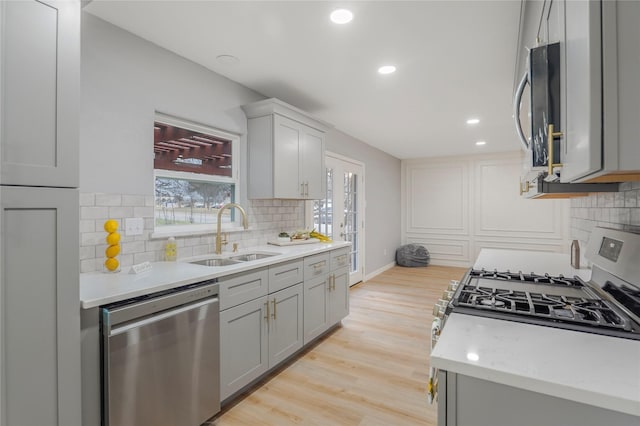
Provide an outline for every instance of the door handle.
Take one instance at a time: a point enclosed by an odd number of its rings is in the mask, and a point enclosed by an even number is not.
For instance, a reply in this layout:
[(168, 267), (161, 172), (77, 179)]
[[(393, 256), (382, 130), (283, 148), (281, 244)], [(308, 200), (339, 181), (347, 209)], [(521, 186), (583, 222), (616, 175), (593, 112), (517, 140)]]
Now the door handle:
[(520, 119), (520, 106), (522, 97), (526, 86), (529, 82), (529, 77), (528, 72), (525, 72), (516, 90), (514, 101), (513, 110), (516, 129), (518, 135), (521, 142), (526, 150), (530, 149), (530, 145), (526, 138), (522, 129), (522, 125)]
[(300, 195), (302, 196), (306, 195), (304, 193), (304, 183), (301, 183), (300, 186), (301, 186)]
[(277, 304), (275, 296), (272, 302), (273, 304), (273, 314), (272, 316), (275, 321), (277, 318)]

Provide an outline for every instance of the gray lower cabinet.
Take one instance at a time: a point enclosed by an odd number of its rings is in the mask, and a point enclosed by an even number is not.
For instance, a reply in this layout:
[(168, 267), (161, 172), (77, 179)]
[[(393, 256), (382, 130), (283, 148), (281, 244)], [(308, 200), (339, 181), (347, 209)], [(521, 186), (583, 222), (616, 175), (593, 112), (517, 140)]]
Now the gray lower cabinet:
[(627, 414), (577, 402), (456, 373), (440, 370), (438, 377), (438, 426), (529, 426), (552, 425), (575, 426), (628, 426), (640, 424), (640, 418)]
[(80, 1), (32, 0), (17, 1), (0, 1), (0, 111), (1, 147), (0, 160), (0, 184), (34, 186), (77, 187), (79, 182), (78, 171), (79, 112), (80, 92)]
[(221, 400), (226, 399), (302, 348), (303, 342), (303, 313), (302, 260), (295, 260), (252, 271), (221, 278), (219, 282), (222, 308), (220, 315), (221, 363)]
[(0, 186), (0, 349), (1, 380), (0, 426), (38, 425), (55, 426), (68, 426), (81, 425), (80, 338), (78, 225), (79, 215), (78, 191), (74, 189), (41, 188)]
[(331, 277), (332, 282), (330, 286), (328, 308), (329, 306), (329, 324), (331, 325), (335, 324), (344, 318), (349, 314), (349, 271), (348, 267), (344, 267), (332, 272)]
[(269, 333), (269, 368), (275, 367), (303, 347), (303, 287), (302, 282), (267, 296), (270, 304), (268, 325)]
[[(221, 400), (226, 400), (299, 351), (302, 347), (315, 339), (346, 316), (349, 312), (348, 301), (349, 278), (348, 267), (341, 267), (331, 273), (332, 251), (281, 263), (257, 270), (221, 278), (219, 282), (222, 308), (220, 315), (221, 377)], [(345, 258), (340, 251), (337, 257), (340, 261), (335, 265), (340, 265)]]
[(264, 296), (220, 312), (220, 330), (221, 400), (224, 400), (265, 373), (269, 368), (268, 331), (267, 312), (268, 298)]

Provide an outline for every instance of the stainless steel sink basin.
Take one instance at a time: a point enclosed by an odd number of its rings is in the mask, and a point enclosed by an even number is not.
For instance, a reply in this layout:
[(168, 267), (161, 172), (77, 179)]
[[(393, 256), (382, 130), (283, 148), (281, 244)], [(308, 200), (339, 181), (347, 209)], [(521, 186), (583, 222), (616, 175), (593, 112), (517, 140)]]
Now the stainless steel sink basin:
[(234, 265), (242, 262), (239, 260), (234, 260), (226, 258), (210, 258), (208, 259), (204, 259), (196, 261), (189, 262), (189, 263), (202, 265), (207, 266), (216, 267)]
[(242, 262), (253, 261), (274, 256), (278, 255), (280, 253), (273, 253), (257, 252), (255, 253), (247, 253), (230, 257), (231, 260), (240, 261)]

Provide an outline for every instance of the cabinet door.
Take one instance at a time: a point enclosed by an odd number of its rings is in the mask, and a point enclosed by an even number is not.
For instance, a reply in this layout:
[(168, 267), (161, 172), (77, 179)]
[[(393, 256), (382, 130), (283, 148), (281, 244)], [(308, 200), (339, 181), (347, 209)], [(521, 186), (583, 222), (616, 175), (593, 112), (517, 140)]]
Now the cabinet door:
[(296, 285), (277, 292), (268, 296), (270, 305), (269, 334), (269, 367), (272, 368), (289, 357), (302, 347), (303, 343), (303, 288), (302, 283)]
[(318, 277), (305, 281), (304, 286), (304, 344), (306, 345), (320, 335), (329, 328), (329, 290), (328, 285), (329, 279), (328, 274), (324, 276)]
[(266, 317), (267, 313), (267, 297), (263, 297), (220, 312), (220, 350), (221, 400), (224, 400), (247, 385), (267, 371), (269, 367), (268, 358), (268, 329)]
[(302, 124), (274, 113), (274, 142), (273, 153), (274, 157), (273, 161), (274, 167), (273, 172), (274, 198), (287, 198), (294, 199), (302, 197), (303, 189), (299, 181), (299, 144), (302, 137), (301, 130)]
[(563, 182), (570, 182), (600, 170), (602, 166), (602, 117), (601, 26), (600, 21), (601, 15), (600, 2), (591, 1), (587, 2), (565, 1), (559, 3), (564, 5), (565, 20), (564, 63), (563, 74), (567, 77), (562, 80), (565, 85), (562, 114), (563, 144), (563, 168), (561, 177)]
[(333, 283), (332, 283), (329, 295), (329, 307), (330, 311), (329, 320), (329, 326), (333, 325), (345, 318), (349, 313), (349, 268), (347, 267), (334, 271), (333, 273)]
[(308, 199), (322, 199), (326, 197), (324, 155), (324, 140), (325, 134), (309, 127), (304, 126), (299, 152), (300, 158), (299, 162), (300, 166), (300, 183), (304, 185), (304, 193), (303, 198)]
[(80, 17), (79, 2), (61, 1), (28, 1), (0, 1), (0, 33), (2, 41), (0, 67), (0, 103), (0, 183), (14, 185), (72, 187), (78, 187), (79, 80), (80, 58)]
[(62, 426), (81, 425), (80, 346), (79, 267), (78, 239), (79, 203), (77, 189), (0, 187), (0, 338), (1, 390), (1, 425), (55, 425)]

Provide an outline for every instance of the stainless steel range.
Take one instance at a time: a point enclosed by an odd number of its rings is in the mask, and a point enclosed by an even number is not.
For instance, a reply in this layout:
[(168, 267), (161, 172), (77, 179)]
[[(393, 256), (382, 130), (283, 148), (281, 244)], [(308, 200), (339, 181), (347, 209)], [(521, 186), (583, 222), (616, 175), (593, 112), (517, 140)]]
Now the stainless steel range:
[(592, 234), (586, 255), (592, 263), (592, 279), (586, 282), (578, 277), (552, 276), (541, 271), (534, 273), (524, 273), (520, 271), (492, 271), (471, 269), (460, 283), (451, 286), (455, 291), (444, 313), (445, 317), (452, 312), (522, 322), (597, 334), (640, 340), (640, 235), (597, 227)]
[[(554, 379), (554, 374), (542, 374), (535, 369), (556, 364), (552, 354), (542, 355), (540, 363), (535, 363), (536, 355), (529, 357), (515, 350), (525, 365), (532, 368), (512, 368), (519, 362), (507, 363), (493, 350), (474, 340), (469, 330), (496, 334), (491, 342), (499, 347), (501, 330), (507, 330), (505, 337), (510, 344), (518, 344), (520, 329), (524, 340), (546, 335), (551, 336), (550, 345), (568, 341), (577, 347), (584, 341), (608, 347), (626, 348), (624, 354), (611, 354), (632, 366), (623, 371), (634, 371), (633, 352), (639, 350), (637, 343), (640, 339), (640, 234), (596, 227), (590, 237), (585, 256), (591, 263), (591, 275), (589, 279), (578, 276), (559, 275), (558, 270), (571, 271), (586, 277), (587, 273), (569, 268), (560, 266), (562, 256), (545, 253), (486, 251), (491, 256), (480, 257), (474, 269), (470, 269), (460, 281), (452, 281), (435, 308), (432, 329), (432, 348), (443, 343), (436, 356), (441, 367), (445, 361), (447, 369), (439, 370), (433, 365), (430, 369), (428, 395), (430, 401), (438, 400), (438, 425), (520, 425), (561, 424), (577, 426), (621, 425), (637, 424), (640, 419), (635, 408), (637, 379), (620, 380), (611, 389), (600, 391), (597, 376), (591, 381), (582, 378), (585, 369), (578, 351), (563, 349), (558, 353), (571, 354), (575, 367), (567, 365), (561, 379)], [(505, 321), (531, 324), (534, 328), (493, 325), (485, 320), (463, 319), (471, 316), (484, 317)], [(558, 391), (572, 386), (588, 395), (576, 398), (581, 404), (573, 406), (563, 399), (567, 394)], [(457, 334), (445, 331), (446, 339), (438, 339), (442, 330), (447, 329), (448, 318), (467, 343), (456, 341)], [(607, 404), (590, 399), (590, 391), (609, 399)], [(523, 385), (519, 388), (520, 379), (505, 384), (504, 376), (522, 377)], [(533, 386), (527, 381), (548, 381), (549, 387)], [(500, 405), (499, 415), (493, 410), (484, 411), (479, 407)], [(557, 332), (541, 333), (542, 327), (562, 329), (562, 335)], [(500, 265), (509, 265), (512, 269), (492, 269)], [(602, 385), (612, 384), (603, 377)], [(553, 393), (545, 393), (550, 387), (554, 387)], [(549, 271), (540, 270), (543, 264)], [(585, 344), (585, 351), (593, 347)], [(626, 389), (620, 395), (617, 389)], [(462, 355), (466, 350), (466, 362)]]

